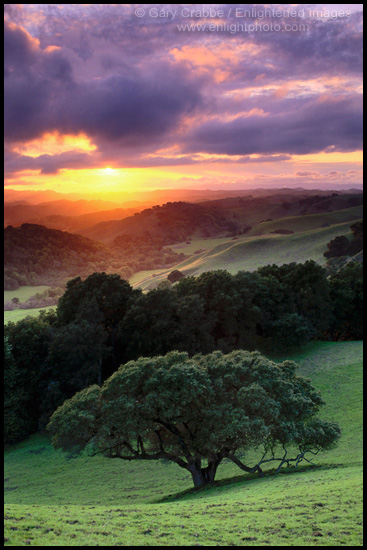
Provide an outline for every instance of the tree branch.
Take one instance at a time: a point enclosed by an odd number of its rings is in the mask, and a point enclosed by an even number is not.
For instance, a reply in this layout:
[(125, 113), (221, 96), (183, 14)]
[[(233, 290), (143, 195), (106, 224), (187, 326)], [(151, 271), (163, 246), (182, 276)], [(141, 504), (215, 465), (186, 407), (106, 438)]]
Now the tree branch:
[(154, 460), (165, 459), (174, 462), (181, 467), (188, 470), (188, 464), (183, 460), (179, 458), (164, 452), (158, 452), (160, 453), (147, 454), (149, 453), (133, 455), (135, 456), (127, 455), (115, 454), (110, 456), (109, 458), (116, 458), (129, 461), (134, 460)]
[(311, 449), (299, 449), (300, 453), (294, 458), (287, 458), (288, 450), (283, 446), (284, 453), (283, 457), (275, 457), (274, 452), (274, 447), (271, 448), (271, 458), (265, 459), (268, 450), (265, 451), (262, 457), (258, 463), (251, 468), (242, 463), (241, 460), (232, 453), (225, 455), (231, 460), (241, 469), (249, 473), (259, 472), (259, 475), (263, 475), (262, 469), (260, 467), (261, 464), (273, 461), (281, 461), (275, 473), (279, 473), (282, 466), (286, 462), (288, 467), (291, 462), (296, 462), (295, 467), (303, 460), (312, 463), (312, 461), (306, 458), (304, 454), (309, 453), (316, 455), (320, 452), (320, 448), (315, 451)]
[[(175, 462), (176, 464), (185, 469), (188, 469), (188, 464), (182, 459), (164, 451), (162, 445), (160, 452), (152, 453), (147, 453), (144, 448), (143, 443), (139, 435), (140, 441), (141, 452), (135, 450), (128, 441), (125, 441), (120, 444), (116, 444), (116, 445), (102, 449), (93, 453), (93, 456), (100, 453), (109, 453), (109, 458), (118, 458), (124, 460), (155, 460), (164, 459)], [(129, 455), (125, 455), (121, 454), (122, 448), (126, 448), (132, 453)]]
[(175, 435), (179, 442), (181, 448), (186, 459), (188, 463), (193, 462), (194, 462), (194, 459), (189, 450), (180, 432), (175, 426), (168, 423), (159, 419), (154, 419), (154, 423), (155, 422), (164, 426), (168, 431), (174, 435)]
[(242, 463), (242, 461), (235, 456), (234, 453), (230, 453), (226, 456), (232, 461), (241, 469), (249, 473), (253, 473), (257, 471), (258, 471), (259, 475), (263, 475), (262, 468), (261, 470), (260, 465), (263, 461), (264, 456), (265, 457), (266, 453), (266, 451), (260, 461), (260, 462), (253, 467), (249, 467)]

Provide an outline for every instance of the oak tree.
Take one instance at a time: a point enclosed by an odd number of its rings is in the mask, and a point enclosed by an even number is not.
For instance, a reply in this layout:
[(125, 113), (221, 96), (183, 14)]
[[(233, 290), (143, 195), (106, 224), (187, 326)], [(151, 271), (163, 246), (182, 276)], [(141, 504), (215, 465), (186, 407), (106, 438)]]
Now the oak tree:
[[(164, 356), (137, 359), (121, 366), (101, 387), (94, 385), (78, 393), (55, 411), (48, 426), (53, 436), (53, 446), (77, 453), (87, 446), (94, 454), (101, 453), (108, 457), (126, 460), (169, 460), (190, 472), (195, 487), (213, 482), (219, 463), (228, 458), (245, 471), (262, 473), (261, 465), (265, 462), (278, 461), (278, 468), (293, 461), (297, 465), (309, 455), (333, 447), (341, 433), (337, 424), (320, 420), (316, 414), (323, 402), (319, 393), (312, 386), (309, 380), (296, 374), (297, 365), (289, 360), (277, 365), (259, 353), (240, 350), (225, 355), (218, 351), (190, 358), (187, 353), (174, 351)], [(259, 449), (261, 457), (253, 467), (246, 464), (243, 457), (250, 449)], [(298, 448), (295, 457), (287, 456), (290, 446)]]

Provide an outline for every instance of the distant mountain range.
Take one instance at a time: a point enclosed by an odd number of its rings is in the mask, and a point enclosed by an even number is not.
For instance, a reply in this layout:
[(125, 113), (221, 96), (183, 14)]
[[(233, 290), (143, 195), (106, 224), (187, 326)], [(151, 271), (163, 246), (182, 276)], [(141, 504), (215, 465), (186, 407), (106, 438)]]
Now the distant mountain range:
[(159, 189), (135, 192), (104, 192), (102, 199), (100, 195), (90, 195), (79, 193), (62, 193), (51, 190), (30, 190), (26, 191), (8, 188), (4, 189), (4, 202), (26, 202), (31, 204), (35, 204), (60, 200), (70, 200), (74, 202), (81, 200), (92, 203), (97, 201), (100, 205), (104, 204), (107, 208), (98, 207), (93, 210), (111, 209), (116, 208), (116, 202), (119, 207), (127, 207), (136, 206), (139, 204), (145, 205), (162, 204), (169, 201), (183, 201), (194, 202), (208, 200), (212, 200), (229, 197), (252, 195), (253, 196), (269, 196), (273, 194), (304, 194), (313, 195), (317, 194), (346, 193), (361, 193), (363, 188), (362, 185), (357, 185), (353, 188), (338, 190), (305, 189), (301, 187), (295, 188), (264, 188), (240, 189), (206, 188), (203, 184), (193, 189)]
[(25, 223), (40, 224), (50, 228), (77, 233), (102, 221), (121, 219), (132, 215), (136, 212), (140, 211), (143, 207), (119, 208), (109, 209), (110, 203), (104, 204), (97, 201), (81, 201), (59, 200), (46, 203), (35, 204), (15, 203), (5, 203), (4, 208), (4, 227), (10, 225), (17, 227)]

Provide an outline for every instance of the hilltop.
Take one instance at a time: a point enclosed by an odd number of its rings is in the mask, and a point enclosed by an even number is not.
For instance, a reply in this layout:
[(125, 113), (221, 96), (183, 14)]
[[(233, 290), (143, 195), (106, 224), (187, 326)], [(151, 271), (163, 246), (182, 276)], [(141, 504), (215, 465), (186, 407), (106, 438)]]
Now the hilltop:
[(48, 228), (77, 233), (81, 230), (103, 221), (127, 217), (141, 210), (146, 205), (123, 208), (117, 208), (112, 204), (113, 208), (111, 210), (111, 203), (104, 203), (101, 201), (87, 201), (83, 200), (77, 201), (61, 200), (44, 203), (36, 204), (16, 203), (18, 202), (5, 203), (4, 208), (4, 228), (9, 225), (18, 226), (27, 223), (46, 226)]
[(212, 236), (236, 231), (237, 227), (231, 220), (231, 214), (225, 216), (211, 208), (198, 204), (182, 202), (169, 203), (162, 206), (155, 206), (134, 215), (121, 220), (100, 223), (84, 231), (83, 234), (106, 243), (112, 243), (117, 237), (126, 236), (142, 237), (153, 240), (159, 239), (166, 245), (182, 241), (193, 236)]
[[(363, 194), (341, 194), (301, 196), (292, 194), (274, 194), (263, 197), (233, 197), (197, 203), (177, 202), (169, 202), (161, 206), (157, 205), (120, 220), (108, 221), (97, 224), (81, 231), (83, 235), (110, 245), (118, 236), (137, 236), (160, 241), (167, 245), (196, 238), (231, 237), (247, 233), (259, 224), (279, 219), (310, 215), (320, 215), (318, 222), (322, 225), (321, 215), (328, 215), (330, 212), (360, 208), (363, 202)], [(351, 211), (345, 214), (344, 218), (334, 222), (359, 219), (362, 214)]]
[[(344, 191), (329, 191), (282, 188), (284, 189), (257, 189), (232, 191), (199, 189), (157, 190), (140, 193), (121, 193), (108, 200), (92, 198), (82, 198), (77, 194), (63, 194), (55, 192), (39, 191), (27, 192), (5, 189), (4, 226), (12, 225), (17, 227), (25, 223), (43, 225), (49, 228), (81, 234), (109, 245), (119, 235), (150, 236), (172, 243), (174, 238), (180, 239), (221, 236), (239, 234), (266, 220), (275, 220), (286, 217), (324, 213), (362, 205), (362, 192), (355, 189)], [(198, 209), (190, 209), (186, 204), (197, 205)], [(169, 224), (166, 232), (162, 221)], [(135, 219), (134, 215), (140, 212), (142, 216)], [(172, 239), (165, 233), (172, 233)]]

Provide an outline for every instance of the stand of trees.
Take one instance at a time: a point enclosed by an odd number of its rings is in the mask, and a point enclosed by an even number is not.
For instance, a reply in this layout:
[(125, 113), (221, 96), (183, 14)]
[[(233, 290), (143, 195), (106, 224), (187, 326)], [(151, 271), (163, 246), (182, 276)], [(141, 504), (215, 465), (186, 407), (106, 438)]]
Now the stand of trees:
[(323, 254), (327, 258), (334, 258), (344, 256), (352, 256), (360, 252), (363, 248), (363, 221), (361, 222), (357, 222), (350, 227), (352, 231), (352, 239), (350, 240), (345, 236), (338, 236), (333, 239), (327, 244), (328, 250)]
[[(224, 356), (221, 351), (189, 358), (187, 353), (171, 352), (164, 356), (138, 359), (120, 367), (101, 387), (94, 385), (78, 393), (55, 411), (48, 426), (53, 436), (52, 442), (56, 448), (77, 453), (89, 445), (93, 454), (101, 453), (108, 457), (126, 460), (153, 460), (162, 459), (171, 461), (190, 472), (195, 488), (213, 482), (218, 466), (225, 458), (231, 460), (243, 470), (262, 474), (261, 463), (278, 461), (278, 471), (283, 464), (294, 462), (298, 465), (308, 453), (316, 454), (321, 450), (332, 449), (341, 434), (337, 424), (320, 420), (316, 414), (323, 402), (320, 395), (311, 385), (309, 380), (296, 375), (296, 363), (286, 361), (278, 365), (255, 352), (240, 350)], [(262, 456), (252, 468), (243, 462), (238, 455), (260, 447)], [(289, 458), (287, 448), (295, 445), (299, 450), (293, 458)], [(283, 449), (277, 457), (277, 447)]]
[(241, 271), (234, 276), (223, 270), (205, 273), (198, 277), (185, 277), (168, 287), (152, 290), (145, 294), (133, 288), (117, 274), (95, 273), (83, 280), (79, 277), (69, 281), (66, 291), (60, 299), (56, 312), (42, 313), (38, 318), (26, 319), (5, 325), (6, 346), (4, 351), (5, 373), (5, 420), (9, 425), (5, 432), (5, 441), (10, 442), (20, 440), (39, 428), (45, 427), (52, 413), (67, 399), (90, 385), (104, 383), (123, 363), (143, 357), (163, 356), (174, 349), (192, 355), (220, 350), (225, 353), (240, 349), (265, 351), (280, 348), (286, 349), (306, 343), (312, 339), (361, 339), (363, 335), (362, 324), (362, 308), (363, 288), (362, 265), (350, 263), (339, 272), (328, 277), (324, 269), (313, 261), (308, 261), (303, 264), (295, 264), (266, 266), (253, 273)]

